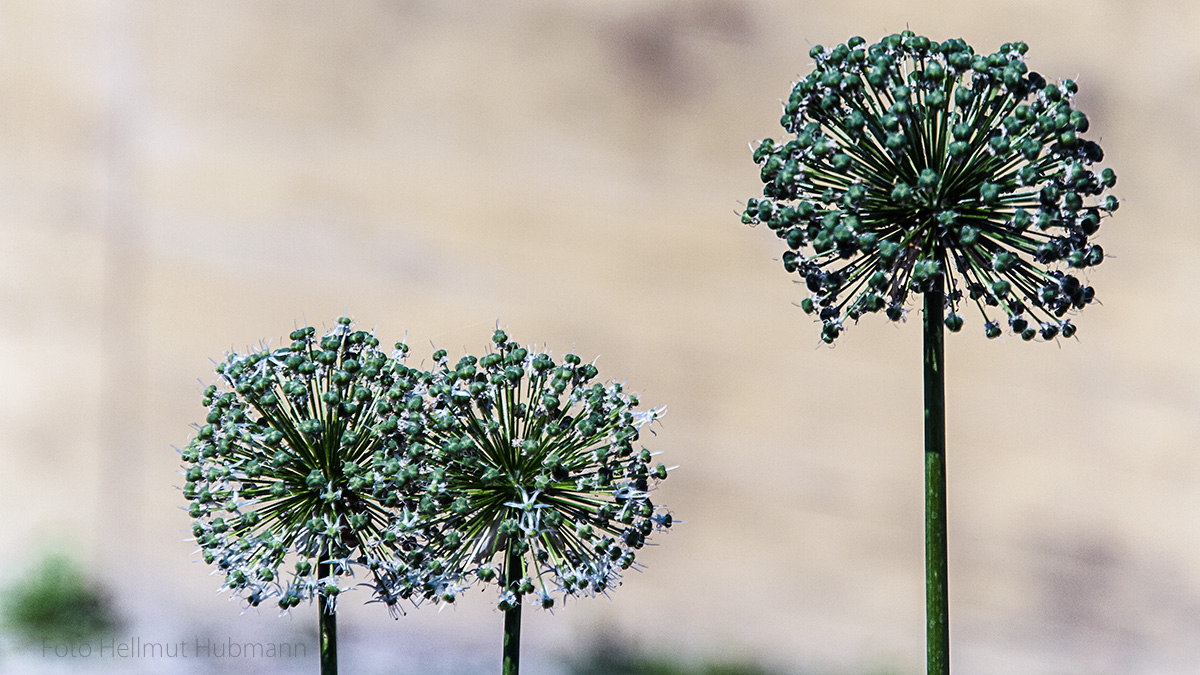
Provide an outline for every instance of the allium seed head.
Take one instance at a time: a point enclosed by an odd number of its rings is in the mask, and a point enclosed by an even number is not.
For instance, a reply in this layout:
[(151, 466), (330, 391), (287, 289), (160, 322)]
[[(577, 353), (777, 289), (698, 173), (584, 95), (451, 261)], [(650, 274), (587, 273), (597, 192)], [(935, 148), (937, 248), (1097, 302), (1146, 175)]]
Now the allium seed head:
[(1104, 156), (1099, 145), (1082, 137), (1089, 128), (1087, 116), (1072, 107), (1077, 85), (1069, 79), (1053, 85), (1025, 66), (1025, 43), (1008, 43), (989, 56), (977, 55), (962, 39), (939, 43), (906, 31), (869, 46), (859, 37), (833, 48), (814, 47), (815, 70), (793, 87), (780, 122), (789, 136), (783, 142), (765, 138), (753, 153), (764, 183), (763, 198), (750, 199), (741, 219), (748, 224), (764, 223), (788, 244), (782, 265), (802, 279), (810, 294), (802, 306), (821, 320), (823, 341), (834, 342), (847, 320), (883, 310), (891, 321), (899, 321), (911, 292), (942, 291), (948, 308), (946, 325), (955, 332), (963, 326), (960, 305), (971, 301), (983, 315), (986, 335), (996, 337), (1003, 322), (1024, 339), (1070, 337), (1075, 328), (1065, 316), (1091, 302), (1094, 292), (1076, 274), (1103, 261), (1103, 250), (1089, 240), (1119, 202), (1106, 192), (1117, 180), (1112, 170), (1095, 168)]
[(455, 575), (499, 583), (499, 607), (509, 609), (532, 595), (543, 608), (553, 607), (555, 595), (593, 595), (614, 587), (653, 531), (671, 526), (671, 515), (650, 499), (654, 487), (668, 475), (666, 467), (653, 461), (650, 452), (638, 445), (642, 428), (662, 415), (662, 409), (637, 412), (638, 400), (618, 383), (597, 381), (598, 369), (570, 353), (557, 363), (550, 355), (521, 347), (500, 330), (494, 336), (494, 350), (480, 358), (466, 356), (453, 363), (441, 358), (424, 393), (420, 442), (433, 452), (444, 469), (443, 482), (428, 485), (428, 496), (439, 507), (432, 519), (445, 534), (435, 552)]
[(204, 560), (225, 572), (224, 587), (254, 605), (274, 597), (283, 611), (320, 595), (330, 602), (345, 589), (340, 579), (359, 569), (370, 578), (378, 599), (393, 607), (398, 598), (427, 598), (452, 581), (438, 574), (439, 563), (426, 553), (425, 540), (436, 535), (414, 516), (420, 509), (428, 467), (411, 460), (410, 400), (419, 405), (425, 387), (403, 363), (403, 349), (393, 359), (379, 350), (379, 341), (370, 333), (353, 330), (349, 318), (341, 318), (332, 330), (319, 338), (312, 326), (294, 330), (288, 347), (227, 354), (216, 370), (221, 382), (205, 389), (206, 422), (183, 452), (186, 483), (183, 490)]

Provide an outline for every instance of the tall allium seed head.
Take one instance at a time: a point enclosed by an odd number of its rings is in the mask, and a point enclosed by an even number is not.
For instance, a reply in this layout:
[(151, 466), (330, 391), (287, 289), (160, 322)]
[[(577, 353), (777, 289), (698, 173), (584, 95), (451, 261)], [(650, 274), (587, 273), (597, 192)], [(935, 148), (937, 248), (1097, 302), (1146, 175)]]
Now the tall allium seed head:
[(1052, 84), (1025, 66), (1025, 43), (1005, 43), (994, 55), (978, 55), (961, 39), (938, 43), (906, 31), (869, 46), (859, 37), (833, 48), (813, 47), (814, 71), (795, 85), (783, 108), (784, 141), (764, 139), (753, 152), (764, 186), (762, 198), (749, 199), (741, 220), (747, 224), (765, 223), (788, 247), (782, 258), (785, 270), (798, 275), (810, 292), (802, 306), (822, 322), (822, 340), (833, 343), (849, 320), (882, 310), (892, 321), (902, 320), (909, 294), (941, 290), (948, 306), (946, 325), (955, 332), (963, 325), (960, 306), (971, 302), (983, 315), (986, 335), (996, 337), (1003, 322), (1024, 339), (1070, 337), (1075, 330), (1066, 316), (1091, 302), (1094, 292), (1080, 281), (1078, 272), (1101, 263), (1105, 252), (1090, 240), (1119, 201), (1105, 192), (1115, 184), (1113, 169), (1095, 167), (1104, 158), (1100, 145), (1082, 136), (1091, 127), (1085, 114), (1072, 107), (1077, 86), (1071, 79)]

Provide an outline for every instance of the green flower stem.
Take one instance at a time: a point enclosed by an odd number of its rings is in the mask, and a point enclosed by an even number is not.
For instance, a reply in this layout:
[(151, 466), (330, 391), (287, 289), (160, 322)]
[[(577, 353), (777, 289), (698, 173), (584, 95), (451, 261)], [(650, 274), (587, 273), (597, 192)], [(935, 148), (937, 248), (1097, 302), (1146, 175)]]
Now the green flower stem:
[[(327, 600), (325, 594), (320, 594), (318, 598), (320, 654), (320, 669), (321, 675), (337, 675), (337, 648), (336, 625), (336, 613), (327, 607)], [(318, 563), (318, 578), (325, 578), (331, 573), (331, 565), (323, 560)]]
[(503, 659), (502, 675), (517, 675), (519, 670), (520, 633), (521, 619), (521, 604), (518, 603), (505, 612)]
[(949, 646), (945, 451), (945, 416), (943, 330), (943, 292), (940, 288), (924, 293), (924, 346), (923, 351), (924, 377), (926, 519), (927, 675), (949, 675)]
[[(502, 675), (518, 675), (519, 669), (521, 616), (522, 602), (519, 594), (511, 608), (505, 611)], [(522, 556), (510, 549), (506, 566), (508, 577), (507, 581), (510, 586), (520, 579), (522, 575), (523, 561)]]

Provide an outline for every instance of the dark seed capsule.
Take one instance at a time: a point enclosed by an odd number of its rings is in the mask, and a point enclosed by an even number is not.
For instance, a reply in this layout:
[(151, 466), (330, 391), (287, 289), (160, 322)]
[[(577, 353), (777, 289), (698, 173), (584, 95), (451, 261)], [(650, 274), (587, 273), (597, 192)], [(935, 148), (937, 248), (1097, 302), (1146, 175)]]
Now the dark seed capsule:
[(841, 331), (841, 328), (835, 323), (828, 323), (823, 326), (821, 338), (825, 343), (832, 343), (837, 338)]
[(793, 250), (797, 250), (804, 244), (805, 236), (805, 232), (800, 228), (791, 228), (786, 235), (786, 240), (789, 247)]
[[(872, 274), (868, 284), (874, 289), (881, 290), (887, 288), (889, 281), (888, 275), (882, 271), (877, 271)], [(883, 242), (887, 244), (891, 242)]]
[(821, 272), (814, 272), (806, 276), (806, 285), (809, 291), (814, 293), (818, 293), (822, 290), (823, 280)]

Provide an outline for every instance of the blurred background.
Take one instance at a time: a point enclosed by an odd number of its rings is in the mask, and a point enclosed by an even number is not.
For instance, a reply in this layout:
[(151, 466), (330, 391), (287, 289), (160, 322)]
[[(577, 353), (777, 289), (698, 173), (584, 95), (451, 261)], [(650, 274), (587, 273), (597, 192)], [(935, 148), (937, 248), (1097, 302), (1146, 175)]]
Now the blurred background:
[[(648, 445), (678, 468), (657, 496), (683, 521), (640, 557), (648, 566), (611, 595), (525, 615), (525, 672), (912, 674), (924, 671), (920, 327), (877, 320), (855, 325), (833, 350), (819, 345), (819, 327), (795, 306), (805, 294), (782, 269), (778, 239), (738, 222), (744, 200), (761, 192), (748, 144), (779, 133), (780, 102), (810, 66), (809, 47), (910, 29), (938, 40), (959, 36), (985, 54), (1014, 39), (1028, 42), (1031, 69), (1080, 82), (1079, 104), (1117, 174), (1122, 207), (1098, 235), (1111, 258), (1089, 275), (1101, 302), (1081, 314), (1077, 339), (1045, 344), (985, 340), (978, 316), (947, 342), (952, 663), (962, 675), (1200, 674), (1200, 319), (1191, 304), (1200, 286), (1200, 238), (1191, 203), (1200, 166), (1200, 4), (1157, 0), (800, 2), (783, 0), (213, 1), (198, 3), (5, 0), (0, 7), (0, 574), (10, 621), (0, 648), (0, 671), (150, 673), (316, 672), (315, 606), (281, 617), (228, 600), (190, 545), (177, 452), (204, 414), (200, 394), (223, 352), (283, 338), (297, 325), (329, 326), (345, 311), (388, 343), (407, 337), (418, 363), (437, 347), (482, 352), (497, 322), (517, 340), (580, 354), (669, 412)], [(424, 607), (394, 621), (362, 591), (341, 603), (342, 667), (347, 673), (480, 673), (498, 669), (502, 620), (489, 591), (469, 595), (452, 608)], [(308, 644), (306, 659), (63, 658), (21, 639), (20, 606), (63, 595), (118, 642), (262, 641)]]

